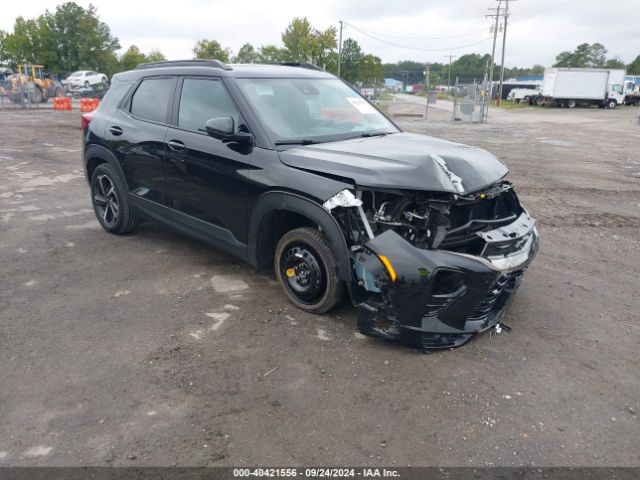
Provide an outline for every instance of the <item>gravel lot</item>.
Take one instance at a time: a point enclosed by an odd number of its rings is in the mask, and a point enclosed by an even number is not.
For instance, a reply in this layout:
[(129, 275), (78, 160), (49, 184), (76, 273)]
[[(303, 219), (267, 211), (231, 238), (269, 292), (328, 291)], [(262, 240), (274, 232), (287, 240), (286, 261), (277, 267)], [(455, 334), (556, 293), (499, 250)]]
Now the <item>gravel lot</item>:
[[(542, 247), (505, 322), (513, 332), (482, 336), (461, 349), (428, 355), (356, 334), (354, 309), (347, 305), (325, 317), (308, 316), (289, 305), (270, 272), (259, 271), (225, 254), (147, 222), (133, 235), (118, 237), (103, 233), (94, 217), (81, 167), (79, 113), (44, 111), (0, 111), (0, 465), (429, 465), (452, 466), (519, 465), (640, 466), (639, 282), (640, 260), (640, 127), (634, 124), (635, 109), (527, 109), (493, 112), (487, 125), (450, 124), (447, 111), (432, 108), (428, 125), (416, 118), (396, 118), (405, 129), (482, 146), (505, 159), (525, 205), (538, 220)], [(394, 114), (422, 112), (420, 99), (402, 97), (388, 108)]]

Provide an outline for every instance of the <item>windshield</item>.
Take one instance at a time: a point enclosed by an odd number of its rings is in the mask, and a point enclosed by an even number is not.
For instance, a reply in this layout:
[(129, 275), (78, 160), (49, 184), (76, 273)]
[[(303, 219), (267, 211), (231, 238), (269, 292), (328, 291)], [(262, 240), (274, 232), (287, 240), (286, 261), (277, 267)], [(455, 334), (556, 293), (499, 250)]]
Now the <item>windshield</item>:
[(238, 82), (275, 143), (312, 143), (337, 140), (372, 134), (394, 133), (399, 130), (370, 104), (340, 80), (336, 79), (297, 79), (279, 78), (277, 79), (239, 79)]

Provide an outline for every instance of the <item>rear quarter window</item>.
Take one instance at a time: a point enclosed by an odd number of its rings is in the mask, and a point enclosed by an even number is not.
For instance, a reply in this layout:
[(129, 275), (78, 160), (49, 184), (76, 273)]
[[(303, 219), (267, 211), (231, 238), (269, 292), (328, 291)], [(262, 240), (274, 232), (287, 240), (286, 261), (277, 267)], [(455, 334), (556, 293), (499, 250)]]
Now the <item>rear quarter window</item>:
[(169, 101), (172, 95), (175, 84), (175, 78), (147, 78), (142, 81), (134, 93), (131, 101), (130, 112), (137, 117), (143, 119), (162, 123), (166, 123)]

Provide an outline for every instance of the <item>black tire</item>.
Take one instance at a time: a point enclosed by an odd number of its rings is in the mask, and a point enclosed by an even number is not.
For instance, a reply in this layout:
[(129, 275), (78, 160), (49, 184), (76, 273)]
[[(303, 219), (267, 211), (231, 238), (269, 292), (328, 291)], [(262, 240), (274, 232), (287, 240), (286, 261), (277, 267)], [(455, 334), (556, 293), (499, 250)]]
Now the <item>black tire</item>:
[(98, 220), (101, 225), (107, 232), (115, 234), (125, 234), (134, 230), (139, 223), (138, 219), (130, 209), (128, 204), (127, 191), (125, 184), (119, 175), (111, 165), (104, 163), (96, 167), (91, 177), (91, 198), (95, 213)]
[(36, 87), (30, 94), (30, 99), (31, 103), (41, 103), (43, 102), (45, 97), (44, 97), (43, 93), (40, 89)]
[(571, 109), (576, 107), (577, 104), (575, 100), (568, 100), (567, 103), (567, 107)]
[(606, 107), (610, 109), (615, 109), (617, 105), (617, 101), (615, 100), (608, 100), (606, 104)]
[(282, 236), (277, 245), (274, 258), (274, 265), (276, 276), (282, 287), (286, 296), (294, 305), (302, 310), (316, 314), (321, 314), (327, 312), (336, 306), (343, 298), (345, 291), (345, 283), (337, 275), (335, 267), (338, 262), (331, 245), (324, 234), (319, 229), (304, 227), (292, 230)]
[(84, 86), (84, 88), (89, 88), (90, 86), (90, 85), (89, 81), (85, 81)]
[(535, 103), (539, 106), (543, 106), (545, 102), (543, 97), (537, 97)]

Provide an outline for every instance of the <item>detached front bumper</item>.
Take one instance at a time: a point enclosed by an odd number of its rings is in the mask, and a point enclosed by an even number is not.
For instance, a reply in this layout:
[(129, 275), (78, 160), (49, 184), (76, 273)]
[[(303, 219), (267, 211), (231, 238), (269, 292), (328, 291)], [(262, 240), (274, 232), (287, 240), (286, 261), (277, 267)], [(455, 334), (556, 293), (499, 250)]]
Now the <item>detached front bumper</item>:
[(367, 243), (365, 251), (356, 255), (356, 272), (362, 286), (373, 294), (358, 306), (358, 329), (364, 334), (397, 341), (427, 350), (457, 347), (463, 345), (476, 335), (489, 329), (498, 323), (512, 302), (516, 291), (522, 281), (524, 272), (537, 252), (539, 240), (533, 219), (524, 213), (514, 223), (480, 235), (486, 242), (482, 255), (478, 256), (442, 250), (422, 250), (415, 247), (390, 229)]

